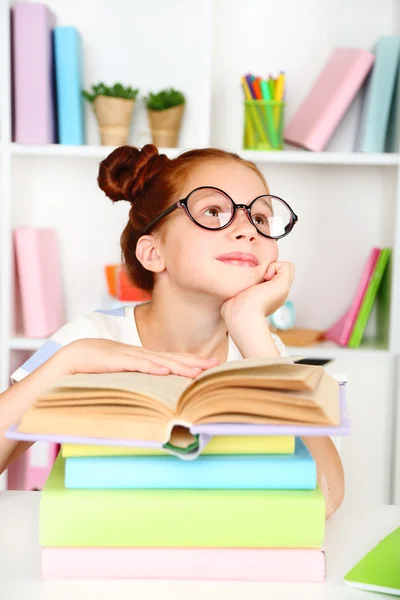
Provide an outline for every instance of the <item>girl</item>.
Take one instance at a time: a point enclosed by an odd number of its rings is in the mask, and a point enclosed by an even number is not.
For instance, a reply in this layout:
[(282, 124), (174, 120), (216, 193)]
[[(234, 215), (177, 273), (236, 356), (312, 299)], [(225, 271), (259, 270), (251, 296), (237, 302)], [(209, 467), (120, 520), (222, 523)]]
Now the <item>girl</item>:
[[(0, 473), (30, 445), (7, 440), (2, 433), (12, 424), (19, 422), (23, 414), (54, 379), (64, 374), (124, 371), (137, 371), (160, 375), (174, 374), (195, 377), (202, 371), (224, 361), (250, 357), (268, 357), (288, 354), (280, 339), (270, 332), (266, 317), (283, 304), (289, 293), (294, 275), (293, 264), (278, 261), (278, 239), (290, 233), (298, 218), (286, 202), (270, 194), (263, 176), (256, 166), (234, 154), (217, 149), (191, 150), (172, 160), (159, 154), (155, 146), (147, 145), (142, 150), (127, 146), (116, 149), (99, 166), (98, 185), (113, 202), (125, 200), (131, 203), (128, 222), (122, 234), (121, 245), (124, 260), (133, 283), (152, 294), (151, 302), (112, 311), (96, 311), (65, 325), (32, 357), (11, 376), (15, 384), (0, 396)], [(304, 440), (317, 463), (318, 479), (326, 497), (327, 517), (342, 503), (344, 489), (342, 465), (331, 439), (315, 437)]]

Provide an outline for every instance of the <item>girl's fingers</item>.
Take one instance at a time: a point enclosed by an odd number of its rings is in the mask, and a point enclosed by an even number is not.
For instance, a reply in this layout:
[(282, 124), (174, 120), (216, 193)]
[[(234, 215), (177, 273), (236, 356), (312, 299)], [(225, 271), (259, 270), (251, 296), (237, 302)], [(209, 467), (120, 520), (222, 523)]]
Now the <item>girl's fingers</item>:
[(193, 378), (200, 374), (203, 369), (199, 367), (192, 367), (181, 363), (170, 358), (159, 355), (155, 355), (150, 358), (133, 358), (129, 356), (131, 366), (131, 370), (137, 370), (136, 365), (140, 364), (143, 369), (150, 368), (149, 364), (152, 365), (152, 371), (140, 371), (145, 372), (154, 373), (154, 369), (159, 369), (163, 370), (167, 369), (167, 373)]
[[(140, 349), (140, 353), (145, 352), (145, 354), (148, 354), (151, 359), (158, 357), (170, 359), (180, 362), (188, 366), (204, 368), (210, 368), (218, 363), (218, 359), (215, 357), (208, 359), (188, 354), (180, 353), (162, 353)], [(137, 348), (132, 348), (134, 354), (138, 353), (137, 352)]]

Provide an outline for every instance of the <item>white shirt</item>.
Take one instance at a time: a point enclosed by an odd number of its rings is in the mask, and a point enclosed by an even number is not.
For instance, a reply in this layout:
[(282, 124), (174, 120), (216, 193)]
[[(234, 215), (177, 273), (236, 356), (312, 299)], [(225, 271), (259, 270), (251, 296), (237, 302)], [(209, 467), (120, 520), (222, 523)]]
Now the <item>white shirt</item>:
[[(142, 343), (139, 336), (135, 317), (134, 304), (109, 310), (98, 310), (78, 318), (66, 324), (55, 333), (20, 367), (10, 376), (14, 382), (19, 381), (29, 374), (46, 361), (62, 347), (75, 340), (86, 338), (97, 338), (111, 340), (142, 348)], [(243, 358), (230, 336), (227, 361), (239, 360)], [(276, 334), (271, 334), (281, 356), (290, 356), (282, 341)]]

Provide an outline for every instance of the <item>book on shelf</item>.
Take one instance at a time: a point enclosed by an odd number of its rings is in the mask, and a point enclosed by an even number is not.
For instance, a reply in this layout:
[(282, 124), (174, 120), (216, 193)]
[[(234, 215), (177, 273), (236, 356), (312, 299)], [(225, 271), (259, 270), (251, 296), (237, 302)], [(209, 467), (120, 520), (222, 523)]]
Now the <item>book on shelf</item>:
[(380, 287), (385, 273), (389, 266), (389, 261), (391, 254), (391, 248), (382, 248), (369, 281), (367, 289), (364, 296), (358, 313), (355, 321), (349, 341), (347, 346), (354, 348), (358, 348), (361, 342), (377, 296)]
[(57, 380), (50, 389), (40, 396), (22, 418), (17, 430), (18, 434), (56, 434), (62, 436), (85, 436), (97, 438), (97, 443), (106, 438), (150, 440), (184, 449), (194, 443), (191, 427), (208, 424), (287, 425), (307, 425), (311, 427), (338, 427), (341, 422), (339, 399), (339, 383), (321, 367), (295, 363), (292, 356), (272, 358), (246, 359), (224, 363), (202, 373), (195, 380), (175, 375), (160, 376), (134, 372), (67, 375)]
[(320, 73), (306, 96), (284, 130), (284, 138), (287, 143), (313, 151), (320, 151), (324, 150), (333, 133), (359, 91), (373, 66), (375, 58), (374, 54), (364, 49), (339, 47), (334, 49)]
[(331, 340), (340, 345), (347, 346), (360, 308), (367, 289), (377, 261), (381, 252), (379, 248), (373, 247), (370, 252), (361, 274), (351, 305), (344, 315), (339, 318), (324, 334), (325, 339)]
[(53, 12), (43, 3), (18, 2), (11, 10), (12, 26), (12, 63), (13, 85), (13, 141), (25, 144), (46, 144), (56, 142), (56, 115), (53, 54), (52, 45), (52, 30), (56, 23), (56, 18)]
[(57, 26), (53, 30), (54, 46), (55, 78), (56, 86), (58, 139), (60, 144), (75, 145), (83, 145), (85, 141), (85, 127), (84, 100), (81, 91), (83, 87), (83, 57), (82, 40), (79, 32), (75, 27), (67, 26)]
[(391, 106), (395, 90), (396, 77), (399, 69), (400, 47), (400, 36), (386, 36), (380, 38), (375, 45), (373, 52), (375, 56), (374, 67), (364, 89), (362, 103), (356, 136), (355, 151), (361, 152), (376, 153), (384, 152)]

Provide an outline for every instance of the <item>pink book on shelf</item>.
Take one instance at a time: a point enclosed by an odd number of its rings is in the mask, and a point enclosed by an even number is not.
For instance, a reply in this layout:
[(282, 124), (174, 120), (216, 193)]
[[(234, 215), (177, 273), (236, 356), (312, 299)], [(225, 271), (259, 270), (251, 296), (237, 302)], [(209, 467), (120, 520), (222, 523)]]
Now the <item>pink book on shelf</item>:
[(59, 450), (59, 445), (55, 443), (40, 442), (36, 442), (18, 458), (9, 465), (7, 472), (7, 490), (20, 490), (25, 491), (42, 490), (47, 479)]
[(14, 141), (26, 144), (43, 144), (56, 142), (54, 79), (54, 74), (52, 44), (52, 31), (56, 23), (55, 16), (45, 4), (37, 3), (19, 2), (12, 9), (12, 50)]
[(320, 549), (291, 549), (191, 548), (66, 548), (43, 547), (41, 551), (42, 579), (92, 578), (165, 579), (235, 580), (282, 582), (323, 582), (325, 578), (325, 552)]
[(64, 315), (61, 268), (56, 233), (53, 228), (44, 228), (22, 227), (14, 230), (14, 244), (17, 266), (18, 286), (21, 296), (22, 317), (23, 325), (23, 334), (27, 337), (34, 337), (45, 338), (52, 334), (64, 324)]
[(348, 311), (339, 319), (325, 332), (324, 337), (342, 346), (347, 346), (359, 311), (371, 277), (380, 254), (380, 249), (376, 247), (371, 249), (368, 259), (365, 264), (351, 305)]
[(366, 50), (354, 48), (335, 48), (309, 92), (285, 128), (284, 133), (284, 138), (287, 143), (305, 148), (312, 151), (322, 151), (371, 70), (375, 59), (374, 54)]

